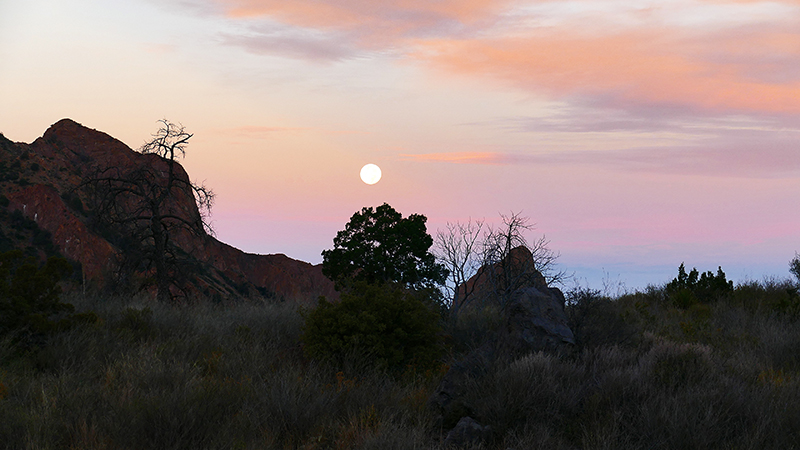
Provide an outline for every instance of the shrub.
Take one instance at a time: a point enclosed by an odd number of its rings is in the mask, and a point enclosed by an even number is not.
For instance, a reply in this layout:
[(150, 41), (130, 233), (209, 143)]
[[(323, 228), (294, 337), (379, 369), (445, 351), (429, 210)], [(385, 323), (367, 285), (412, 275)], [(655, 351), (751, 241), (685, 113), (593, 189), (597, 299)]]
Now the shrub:
[(727, 280), (725, 274), (719, 266), (716, 275), (709, 271), (701, 274), (694, 267), (691, 272), (687, 274), (685, 270), (685, 266), (682, 262), (678, 269), (678, 276), (665, 286), (665, 290), (668, 296), (676, 306), (683, 308), (687, 308), (696, 303), (707, 303), (715, 300), (721, 296), (733, 292), (733, 282)]
[(307, 354), (315, 358), (340, 360), (349, 354), (361, 354), (373, 360), (380, 366), (392, 369), (399, 369), (409, 364), (425, 367), (433, 366), (441, 352), (439, 318), (435, 308), (424, 294), (393, 284), (372, 285), (362, 283), (349, 292), (342, 294), (340, 303), (331, 303), (321, 298), (316, 308), (304, 314), (306, 321), (302, 338)]
[(49, 333), (62, 332), (78, 326), (88, 326), (100, 323), (99, 317), (92, 311), (73, 313), (75, 309), (72, 304), (61, 302), (59, 281), (73, 270), (65, 258), (51, 257), (39, 268), (34, 257), (24, 257), (22, 250), (13, 250), (0, 254), (0, 337), (6, 335), (15, 347), (15, 352), (38, 351), (44, 349), (45, 339)]
[(70, 304), (60, 302), (61, 289), (58, 285), (60, 279), (72, 272), (72, 267), (64, 258), (52, 257), (41, 267), (37, 267), (34, 257), (24, 258), (21, 250), (13, 250), (0, 255), (0, 332), (6, 332), (27, 326), (32, 332), (43, 332), (50, 331), (56, 327), (57, 323), (50, 320), (50, 316), (63, 312), (72, 312), (75, 308)]
[(568, 320), (568, 324), (574, 335), (578, 348), (596, 347), (605, 345), (626, 344), (632, 344), (635, 336), (639, 331), (630, 317), (627, 321), (624, 312), (624, 305), (605, 296), (601, 295), (600, 291), (589, 289), (577, 288), (567, 293), (567, 304), (565, 310)]

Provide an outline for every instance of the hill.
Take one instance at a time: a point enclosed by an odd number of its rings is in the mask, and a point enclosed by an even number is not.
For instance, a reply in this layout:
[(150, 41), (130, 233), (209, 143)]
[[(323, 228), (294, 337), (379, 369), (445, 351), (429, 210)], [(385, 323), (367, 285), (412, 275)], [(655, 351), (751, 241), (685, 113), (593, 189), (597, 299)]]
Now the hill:
[[(42, 136), (30, 144), (15, 143), (0, 135), (0, 251), (22, 247), (28, 254), (43, 257), (58, 253), (77, 263), (87, 283), (99, 288), (117, 286), (132, 275), (142, 277), (148, 274), (121, 274), (122, 237), (98, 226), (92, 210), (92, 193), (84, 183), (92, 174), (109, 167), (118, 167), (123, 173), (143, 165), (156, 165), (161, 163), (155, 155), (136, 152), (120, 141), (102, 132), (85, 127), (69, 119), (63, 119), (51, 126)], [(293, 259), (281, 254), (260, 255), (247, 253), (221, 242), (209, 234), (194, 235), (187, 233), (179, 235), (177, 241), (196, 267), (185, 283), (187, 292), (213, 299), (248, 298), (266, 298), (311, 303), (320, 295), (334, 296), (335, 292), (331, 281), (322, 275), (321, 266)], [(192, 216), (199, 214), (193, 197), (187, 196), (179, 200), (178, 209)], [(190, 176), (178, 165), (178, 176), (188, 180)]]

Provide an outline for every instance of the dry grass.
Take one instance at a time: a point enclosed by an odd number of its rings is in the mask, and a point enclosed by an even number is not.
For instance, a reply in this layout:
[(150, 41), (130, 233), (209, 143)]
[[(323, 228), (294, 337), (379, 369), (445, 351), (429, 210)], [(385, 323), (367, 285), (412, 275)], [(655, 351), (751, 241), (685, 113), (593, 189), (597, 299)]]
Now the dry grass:
[(298, 343), (302, 320), (296, 309), (286, 305), (232, 305), (222, 308), (206, 304), (175, 308), (139, 300), (119, 300), (83, 303), (78, 299), (70, 299), (79, 309), (92, 307), (104, 321), (96, 327), (73, 330), (51, 337), (43, 351), (14, 358), (7, 341), (0, 348), (3, 360), (0, 382), (7, 390), (0, 401), (0, 447), (11, 449), (35, 448), (126, 449), (157, 448), (162, 449), (425, 448), (429, 439), (424, 403), (437, 380), (410, 375), (401, 381), (353, 361), (352, 367), (334, 368), (305, 359)]
[[(102, 323), (50, 336), (42, 351), (18, 355), (7, 338), (0, 341), (0, 449), (437, 449), (442, 435), (425, 405), (442, 373), (387, 374), (354, 357), (337, 367), (307, 359), (299, 343), (303, 319), (290, 305), (206, 304), (173, 307), (138, 299), (85, 299), (65, 298), (80, 311), (95, 310)], [(570, 310), (582, 327), (580, 345), (572, 355), (530, 354), (471, 383), (466, 399), (476, 420), (493, 427), (494, 437), (483, 448), (498, 449), (659, 449), (692, 448), (729, 449), (800, 448), (800, 326), (793, 311), (791, 286), (769, 281), (740, 286), (727, 298), (685, 309), (676, 308), (659, 288), (614, 299), (588, 299), (594, 306)], [(467, 320), (451, 335), (464, 337), (463, 348), (473, 347), (485, 330), (470, 331)], [(609, 329), (624, 326), (622, 333)]]

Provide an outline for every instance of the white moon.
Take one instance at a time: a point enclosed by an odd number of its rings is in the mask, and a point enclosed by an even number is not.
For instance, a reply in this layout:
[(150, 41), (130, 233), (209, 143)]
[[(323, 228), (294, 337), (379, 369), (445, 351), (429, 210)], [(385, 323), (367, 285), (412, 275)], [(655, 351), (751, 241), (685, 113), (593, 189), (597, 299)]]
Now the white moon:
[(367, 164), (363, 166), (360, 172), (360, 176), (363, 182), (369, 185), (373, 185), (377, 183), (381, 178), (381, 170), (377, 165), (373, 164)]

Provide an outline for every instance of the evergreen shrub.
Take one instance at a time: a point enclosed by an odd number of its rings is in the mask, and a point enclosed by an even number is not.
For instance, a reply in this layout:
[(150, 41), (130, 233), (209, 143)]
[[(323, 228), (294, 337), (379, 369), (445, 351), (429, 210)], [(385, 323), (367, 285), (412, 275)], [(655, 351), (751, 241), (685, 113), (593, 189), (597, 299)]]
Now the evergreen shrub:
[[(70, 328), (77, 323), (94, 323), (98, 319), (93, 313), (71, 314), (74, 310), (73, 305), (61, 302), (60, 297), (62, 290), (58, 283), (64, 277), (70, 274), (72, 267), (63, 257), (51, 257), (40, 268), (33, 257), (24, 257), (21, 250), (11, 250), (0, 255), (0, 334), (24, 329), (31, 333), (38, 334)], [(67, 315), (56, 320), (52, 317), (63, 313)]]
[(441, 353), (439, 315), (425, 291), (416, 291), (393, 284), (371, 284), (361, 283), (341, 295), (340, 302), (332, 303), (320, 297), (317, 308), (304, 312), (305, 324), (302, 339), (307, 355), (318, 359), (340, 361), (349, 355), (359, 354), (388, 369), (401, 369), (409, 365), (428, 368), (434, 366)]
[(665, 291), (667, 295), (672, 301), (675, 306), (686, 309), (697, 303), (708, 303), (716, 300), (720, 297), (732, 293), (734, 290), (733, 282), (726, 279), (726, 276), (720, 266), (716, 274), (709, 271), (700, 274), (695, 267), (687, 274), (683, 262), (679, 267), (678, 272), (678, 276), (666, 285)]

